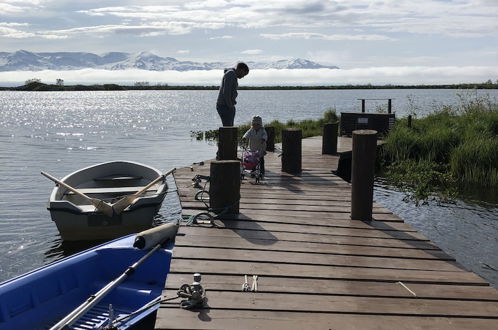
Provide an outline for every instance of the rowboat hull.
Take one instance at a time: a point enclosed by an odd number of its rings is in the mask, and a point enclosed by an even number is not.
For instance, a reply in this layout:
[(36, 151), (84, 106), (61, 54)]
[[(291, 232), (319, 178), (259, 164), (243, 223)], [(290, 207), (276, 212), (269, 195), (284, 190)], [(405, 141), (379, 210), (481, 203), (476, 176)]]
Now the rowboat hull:
[(66, 241), (91, 240), (101, 240), (110, 239), (123, 236), (133, 232), (137, 232), (145, 230), (152, 227), (154, 217), (159, 211), (161, 204), (157, 204), (124, 212), (118, 216), (109, 217), (99, 212), (71, 212), (66, 210), (50, 209), (52, 219), (56, 224), (62, 239)]
[[(98, 210), (87, 200), (61, 186), (56, 186), (50, 196), (48, 208), (52, 219), (56, 224), (62, 239), (68, 241), (110, 239), (151, 228), (154, 217), (160, 209), (168, 188), (166, 181), (162, 180), (152, 187), (143, 195), (139, 197), (121, 213), (109, 217)], [(163, 174), (160, 171), (151, 167), (138, 163), (126, 161), (114, 161), (95, 165), (79, 170), (64, 177), (61, 181), (82, 192), (89, 197), (99, 199), (112, 204), (125, 196), (133, 194)]]
[[(48, 329), (99, 290), (120, 275), (148, 252), (133, 248), (134, 234), (123, 237), (40, 268), (0, 284), (0, 329)], [(172, 243), (160, 249), (148, 258), (123, 282), (73, 325), (71, 329), (99, 329), (107, 324), (109, 319), (109, 307), (111, 303), (115, 318), (130, 314), (161, 296), (170, 267)], [(118, 329), (128, 329), (147, 319), (156, 312), (160, 303), (156, 303), (120, 324)]]

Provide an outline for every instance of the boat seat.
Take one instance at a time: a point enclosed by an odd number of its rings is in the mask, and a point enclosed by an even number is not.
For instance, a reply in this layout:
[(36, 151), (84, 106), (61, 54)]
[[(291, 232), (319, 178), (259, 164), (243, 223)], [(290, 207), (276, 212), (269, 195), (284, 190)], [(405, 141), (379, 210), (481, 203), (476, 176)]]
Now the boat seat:
[[(146, 186), (133, 186), (131, 187), (113, 187), (91, 188), (77, 188), (77, 190), (87, 195), (98, 194), (122, 194), (122, 195), (135, 193), (140, 190)], [(154, 186), (147, 190), (147, 192), (157, 191)], [(75, 193), (71, 191), (67, 191), (64, 195), (74, 195)]]
[(103, 177), (99, 177), (92, 179), (95, 181), (108, 181), (115, 182), (126, 181), (139, 180), (143, 178), (142, 176), (107, 176)]
[(97, 211), (94, 205), (81, 204), (77, 206), (82, 210), (82, 212), (88, 213), (92, 212), (96, 212)]

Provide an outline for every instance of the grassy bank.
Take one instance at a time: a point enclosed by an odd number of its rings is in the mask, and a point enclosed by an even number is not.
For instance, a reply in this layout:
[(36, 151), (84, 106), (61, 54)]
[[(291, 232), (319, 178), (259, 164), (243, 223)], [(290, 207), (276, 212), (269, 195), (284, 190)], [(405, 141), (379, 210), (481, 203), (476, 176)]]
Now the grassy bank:
[(385, 162), (386, 175), (390, 182), (410, 192), (413, 199), (418, 202), (426, 200), (435, 193), (443, 198), (455, 195), (459, 189), (469, 185), (477, 185), (483, 187), (498, 187), (498, 105), (492, 102), (487, 98), (477, 98), (470, 100), (461, 100), (460, 104), (454, 107), (443, 106), (427, 117), (412, 120), (412, 126), (408, 127), (408, 118), (398, 120), (396, 126), (386, 138), (382, 158)]
[[(337, 122), (339, 120), (335, 109), (329, 109), (324, 112), (323, 117), (317, 120), (311, 120), (295, 121), (291, 120), (284, 123), (275, 120), (268, 123), (264, 123), (264, 126), (270, 126), (275, 128), (275, 143), (281, 142), (281, 131), (285, 128), (301, 128), (303, 137), (317, 136), (322, 135), (323, 129), (323, 125), (327, 123)], [(218, 140), (218, 130), (210, 130), (208, 131), (192, 131), (190, 134), (198, 140)], [(239, 142), (244, 133), (251, 127), (250, 123), (247, 123), (238, 127)]]

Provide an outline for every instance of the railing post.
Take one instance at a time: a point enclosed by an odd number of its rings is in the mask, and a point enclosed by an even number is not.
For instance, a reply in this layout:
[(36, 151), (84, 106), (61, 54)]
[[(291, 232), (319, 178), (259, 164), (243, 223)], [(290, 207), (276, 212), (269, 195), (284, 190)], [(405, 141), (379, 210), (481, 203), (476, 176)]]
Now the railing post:
[(265, 127), (266, 132), (268, 137), (266, 149), (266, 151), (274, 152), (275, 150), (275, 127), (271, 126), (267, 126), (269, 127)]
[(218, 160), (233, 160), (237, 159), (238, 135), (238, 127), (232, 126), (219, 127), (219, 138), (218, 151), (217, 155)]
[(392, 99), (388, 99), (388, 114), (391, 114), (392, 110)]
[(352, 183), (351, 212), (351, 219), (355, 220), (372, 221), (373, 194), (374, 175), (375, 165), (375, 159), (377, 144), (377, 131), (373, 130), (358, 130), (353, 131), (352, 148), (351, 185)]
[(235, 214), (239, 214), (240, 186), (241, 186), (240, 163), (238, 160), (221, 160), (219, 161), (212, 161), (210, 167), (210, 175), (209, 198), (210, 208), (216, 213)]
[(297, 174), (301, 172), (302, 168), (302, 130), (297, 128), (288, 128), (282, 130), (282, 171), (288, 173)]
[(364, 113), (365, 113), (365, 99), (361, 99), (361, 112)]
[(336, 123), (331, 123), (325, 124), (323, 128), (322, 145), (322, 154), (329, 154), (333, 155), (337, 154), (337, 142), (338, 128), (339, 122), (334, 122)]

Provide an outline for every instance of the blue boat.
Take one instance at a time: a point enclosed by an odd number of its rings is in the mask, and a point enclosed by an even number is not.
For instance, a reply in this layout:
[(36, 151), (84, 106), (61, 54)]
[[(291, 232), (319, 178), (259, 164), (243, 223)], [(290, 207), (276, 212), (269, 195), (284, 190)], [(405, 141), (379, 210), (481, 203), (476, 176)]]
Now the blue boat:
[[(143, 241), (144, 235), (134, 234), (117, 239), (58, 261), (7, 281), (0, 283), (0, 330), (43, 329), (100, 329), (109, 325), (112, 318), (111, 325), (118, 329), (128, 329), (149, 320), (157, 311), (170, 266), (174, 238), (177, 229), (175, 225), (169, 224), (155, 228), (166, 227), (169, 237), (159, 239), (152, 250), (150, 244)], [(59, 327), (56, 326), (72, 313), (72, 322)]]

